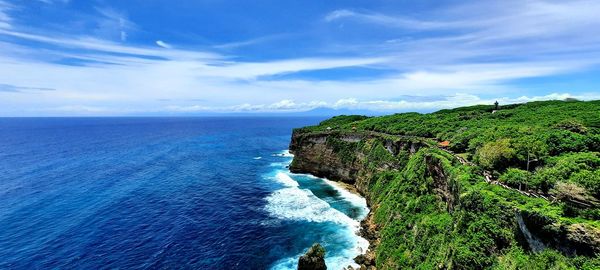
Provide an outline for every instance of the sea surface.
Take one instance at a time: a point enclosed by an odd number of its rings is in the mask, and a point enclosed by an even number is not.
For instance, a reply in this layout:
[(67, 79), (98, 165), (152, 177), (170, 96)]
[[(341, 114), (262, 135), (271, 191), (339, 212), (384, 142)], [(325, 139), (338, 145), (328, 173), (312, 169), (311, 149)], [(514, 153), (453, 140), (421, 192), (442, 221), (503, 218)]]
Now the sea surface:
[(369, 213), (364, 199), (342, 189), (332, 182), (307, 175), (290, 174), (286, 167), (293, 159), (287, 150), (293, 128), (316, 124), (321, 118), (214, 117), (194, 118), (0, 118), (0, 269), (295, 269), (298, 257), (317, 241), (327, 249), (326, 261), (330, 269), (339, 269), (353, 263), (352, 258), (368, 247), (366, 240), (356, 235), (360, 220)]

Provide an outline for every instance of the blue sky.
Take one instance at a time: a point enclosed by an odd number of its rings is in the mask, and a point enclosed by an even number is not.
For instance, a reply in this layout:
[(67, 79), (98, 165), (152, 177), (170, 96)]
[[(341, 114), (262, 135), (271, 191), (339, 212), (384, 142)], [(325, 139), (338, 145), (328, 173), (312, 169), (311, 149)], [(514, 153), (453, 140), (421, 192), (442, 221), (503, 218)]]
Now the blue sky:
[(293, 112), (324, 108), (389, 112), (422, 111), (499, 101), (503, 103), (562, 98), (600, 99), (600, 3), (595, 0), (551, 1), (532, 0), (472, 1), (290, 1), (273, 0), (245, 1), (208, 0), (202, 1), (117, 0), (0, 0), (0, 116), (121, 115), (171, 115), (216, 112)]

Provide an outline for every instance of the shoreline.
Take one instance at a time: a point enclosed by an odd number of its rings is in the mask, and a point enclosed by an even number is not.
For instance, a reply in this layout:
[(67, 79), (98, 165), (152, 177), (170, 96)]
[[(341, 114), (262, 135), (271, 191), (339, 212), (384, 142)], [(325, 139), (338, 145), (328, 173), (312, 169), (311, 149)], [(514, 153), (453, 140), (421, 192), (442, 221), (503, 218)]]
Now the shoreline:
[(377, 229), (377, 225), (374, 221), (373, 209), (366, 197), (358, 189), (355, 185), (349, 184), (344, 182), (331, 180), (326, 178), (316, 176), (309, 173), (304, 173), (312, 177), (325, 180), (329, 185), (335, 186), (357, 196), (365, 200), (368, 212), (365, 217), (359, 220), (359, 227), (357, 232), (356, 230), (356, 235), (364, 239), (369, 243), (368, 247), (353, 259), (359, 268), (354, 268), (352, 265), (342, 268), (346, 270), (371, 269), (375, 269), (375, 250), (379, 242), (379, 237)]
[(376, 248), (379, 243), (379, 236), (378, 232), (377, 225), (374, 221), (374, 216), (372, 211), (370, 211), (366, 218), (362, 219), (360, 223), (360, 228), (359, 235), (365, 239), (369, 242), (369, 246), (365, 252), (361, 254), (354, 258), (355, 262), (363, 269), (363, 267), (368, 270), (375, 269), (376, 252)]
[[(368, 245), (366, 249), (359, 248), (359, 254), (352, 259), (358, 267), (350, 265), (343, 268), (345, 270), (357, 270), (361, 269), (370, 270), (375, 270), (375, 260), (376, 256), (375, 251), (379, 243), (378, 225), (374, 221), (373, 208), (365, 195), (361, 193), (357, 187), (353, 184), (351, 184), (340, 181), (331, 180), (324, 177), (320, 177), (308, 172), (302, 173), (295, 173), (290, 170), (290, 165), (286, 165), (287, 173), (296, 174), (304, 174), (316, 179), (320, 179), (324, 181), (335, 188), (338, 188), (357, 196), (364, 200), (366, 204), (367, 215), (358, 221), (359, 225), (357, 231), (354, 232), (357, 236), (362, 238), (367, 241)], [(289, 149), (280, 156), (285, 156), (294, 158), (295, 155), (291, 153)]]

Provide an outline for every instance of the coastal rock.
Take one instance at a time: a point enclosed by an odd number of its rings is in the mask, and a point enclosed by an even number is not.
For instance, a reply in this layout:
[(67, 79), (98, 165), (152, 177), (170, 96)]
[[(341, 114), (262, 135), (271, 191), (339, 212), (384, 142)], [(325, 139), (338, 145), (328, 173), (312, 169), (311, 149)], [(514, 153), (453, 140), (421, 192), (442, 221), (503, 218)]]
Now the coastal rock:
[(297, 270), (325, 270), (327, 269), (324, 258), (325, 254), (325, 249), (321, 245), (317, 243), (312, 246), (306, 253), (299, 258), (298, 266)]
[(360, 234), (367, 239), (370, 243), (370, 249), (364, 254), (359, 255), (353, 259), (360, 267), (359, 269), (364, 270), (376, 270), (376, 255), (373, 249), (378, 243), (379, 237), (376, 230), (373, 227), (374, 223), (372, 223), (372, 218), (370, 217), (361, 222), (361, 230)]

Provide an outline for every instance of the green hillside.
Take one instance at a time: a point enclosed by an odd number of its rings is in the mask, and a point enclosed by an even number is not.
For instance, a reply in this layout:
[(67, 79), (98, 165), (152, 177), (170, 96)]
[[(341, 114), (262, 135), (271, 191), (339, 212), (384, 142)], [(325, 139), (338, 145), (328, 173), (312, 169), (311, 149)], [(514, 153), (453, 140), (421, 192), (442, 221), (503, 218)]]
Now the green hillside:
[[(561, 242), (564, 234), (570, 237), (579, 229), (587, 242), (598, 244), (600, 233), (600, 101), (546, 101), (498, 106), (484, 105), (445, 110), (429, 114), (405, 113), (379, 117), (340, 116), (324, 121), (319, 125), (296, 130), (300, 134), (322, 133), (331, 134), (374, 133), (397, 138), (419, 137), (430, 143), (411, 155), (402, 150), (394, 156), (386, 150), (382, 142), (375, 139), (357, 142), (347, 142), (332, 138), (327, 141), (335, 151), (349, 162), (355, 162), (356, 157), (366, 157), (367, 162), (361, 165), (369, 186), (367, 194), (374, 211), (374, 221), (379, 224), (381, 239), (376, 251), (378, 269), (414, 268), (421, 269), (600, 269), (600, 262), (595, 251), (561, 246), (571, 242)], [(543, 251), (530, 250), (518, 232), (520, 224), (515, 213), (528, 219), (548, 243)], [(381, 170), (373, 169), (383, 164), (397, 169)], [(485, 181), (485, 174), (490, 174), (491, 181)], [(460, 158), (467, 160), (470, 164), (458, 162)], [(439, 183), (440, 174), (447, 182)]]
[[(324, 130), (329, 127), (335, 130), (365, 130), (397, 135), (406, 135), (423, 137), (449, 142), (449, 149), (493, 172), (497, 178), (511, 186), (525, 190), (534, 190), (545, 193), (553, 191), (558, 192), (557, 188), (585, 189), (585, 194), (578, 195), (600, 198), (600, 133), (600, 101), (544, 101), (521, 104), (500, 105), (496, 111), (494, 105), (481, 105), (440, 111), (428, 114), (406, 113), (370, 118), (358, 116), (340, 116), (324, 121), (319, 126), (307, 128), (311, 130)], [(588, 214), (600, 217), (597, 212)], [(561, 184), (575, 185), (565, 187)]]

